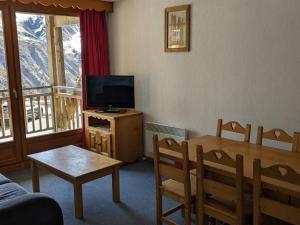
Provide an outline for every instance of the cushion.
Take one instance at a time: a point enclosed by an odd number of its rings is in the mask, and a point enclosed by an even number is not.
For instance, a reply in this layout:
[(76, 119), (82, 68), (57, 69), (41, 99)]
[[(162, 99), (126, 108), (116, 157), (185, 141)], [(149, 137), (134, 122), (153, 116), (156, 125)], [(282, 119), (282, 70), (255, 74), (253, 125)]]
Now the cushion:
[(7, 183), (8, 183), (12, 182), (7, 178), (1, 174), (0, 175), (0, 185)]
[(21, 196), (26, 195), (27, 193), (27, 191), (20, 186), (16, 184), (12, 183), (8, 183), (0, 185), (0, 202), (15, 198)]

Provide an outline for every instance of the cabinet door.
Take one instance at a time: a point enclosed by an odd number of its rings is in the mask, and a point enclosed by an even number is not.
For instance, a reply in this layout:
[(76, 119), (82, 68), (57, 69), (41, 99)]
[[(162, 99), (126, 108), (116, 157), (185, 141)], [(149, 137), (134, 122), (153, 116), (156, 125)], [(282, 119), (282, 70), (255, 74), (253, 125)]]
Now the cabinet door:
[(109, 157), (112, 157), (112, 136), (110, 133), (104, 132), (100, 130), (93, 129), (89, 129), (88, 132), (89, 139), (88, 141), (89, 145), (88, 147), (90, 150)]

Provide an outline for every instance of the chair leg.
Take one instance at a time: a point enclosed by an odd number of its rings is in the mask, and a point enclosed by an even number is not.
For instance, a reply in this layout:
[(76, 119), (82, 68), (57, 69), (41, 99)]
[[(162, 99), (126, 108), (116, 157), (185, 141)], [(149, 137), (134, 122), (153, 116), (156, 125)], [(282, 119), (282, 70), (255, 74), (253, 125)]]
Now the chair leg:
[(157, 216), (157, 225), (162, 225), (162, 219), (161, 221), (162, 217), (162, 197), (159, 192), (157, 192), (156, 203), (156, 209), (157, 213), (156, 218)]
[(191, 225), (191, 206), (189, 205), (184, 205), (184, 211), (185, 225)]

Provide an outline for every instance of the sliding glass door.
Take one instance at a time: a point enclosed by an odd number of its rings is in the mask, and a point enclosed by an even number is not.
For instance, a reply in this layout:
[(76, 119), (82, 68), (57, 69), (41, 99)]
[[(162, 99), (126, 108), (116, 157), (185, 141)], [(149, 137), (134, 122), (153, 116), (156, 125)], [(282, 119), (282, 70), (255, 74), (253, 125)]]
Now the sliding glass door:
[(13, 39), (11, 29), (12, 25), (10, 17), (10, 12), (7, 6), (0, 5), (0, 166), (7, 165), (5, 164), (15, 163), (20, 161), (22, 156), (22, 152), (18, 149), (22, 149), (21, 133), (20, 133), (21, 120), (19, 116), (19, 112), (18, 95), (15, 77), (15, 64), (13, 48)]
[(5, 40), (4, 30), (3, 23), (3, 12), (1, 9), (0, 14), (0, 143), (3, 143), (13, 141), (13, 134), (12, 117), (11, 102), (9, 88), (9, 83), (7, 65), (7, 58)]
[(81, 59), (80, 57), (81, 53), (79, 21), (78, 17), (59, 16), (42, 14), (17, 12), (16, 16), (20, 70), (22, 83), (23, 105), (25, 129), (27, 138), (40, 136), (59, 132), (72, 130), (81, 128), (82, 124), (81, 115)]
[[(22, 163), (27, 154), (63, 145), (74, 144), (81, 142), (82, 115), (81, 76), (81, 50), (79, 17), (63, 16), (65, 12), (58, 11), (61, 15), (48, 14), (48, 9), (38, 6), (33, 9), (36, 13), (31, 12), (31, 8), (23, 5), (12, 6), (0, 2), (0, 168), (11, 164)], [(62, 131), (73, 131), (58, 135), (54, 134)]]

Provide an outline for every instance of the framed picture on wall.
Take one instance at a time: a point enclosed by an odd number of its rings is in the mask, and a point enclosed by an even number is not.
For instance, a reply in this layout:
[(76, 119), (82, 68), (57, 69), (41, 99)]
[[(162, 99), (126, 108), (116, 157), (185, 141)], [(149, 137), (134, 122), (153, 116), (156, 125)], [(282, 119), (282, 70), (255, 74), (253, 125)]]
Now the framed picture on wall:
[(178, 6), (170, 7), (165, 9), (165, 52), (188, 52), (190, 49), (190, 5), (180, 5), (182, 6)]

